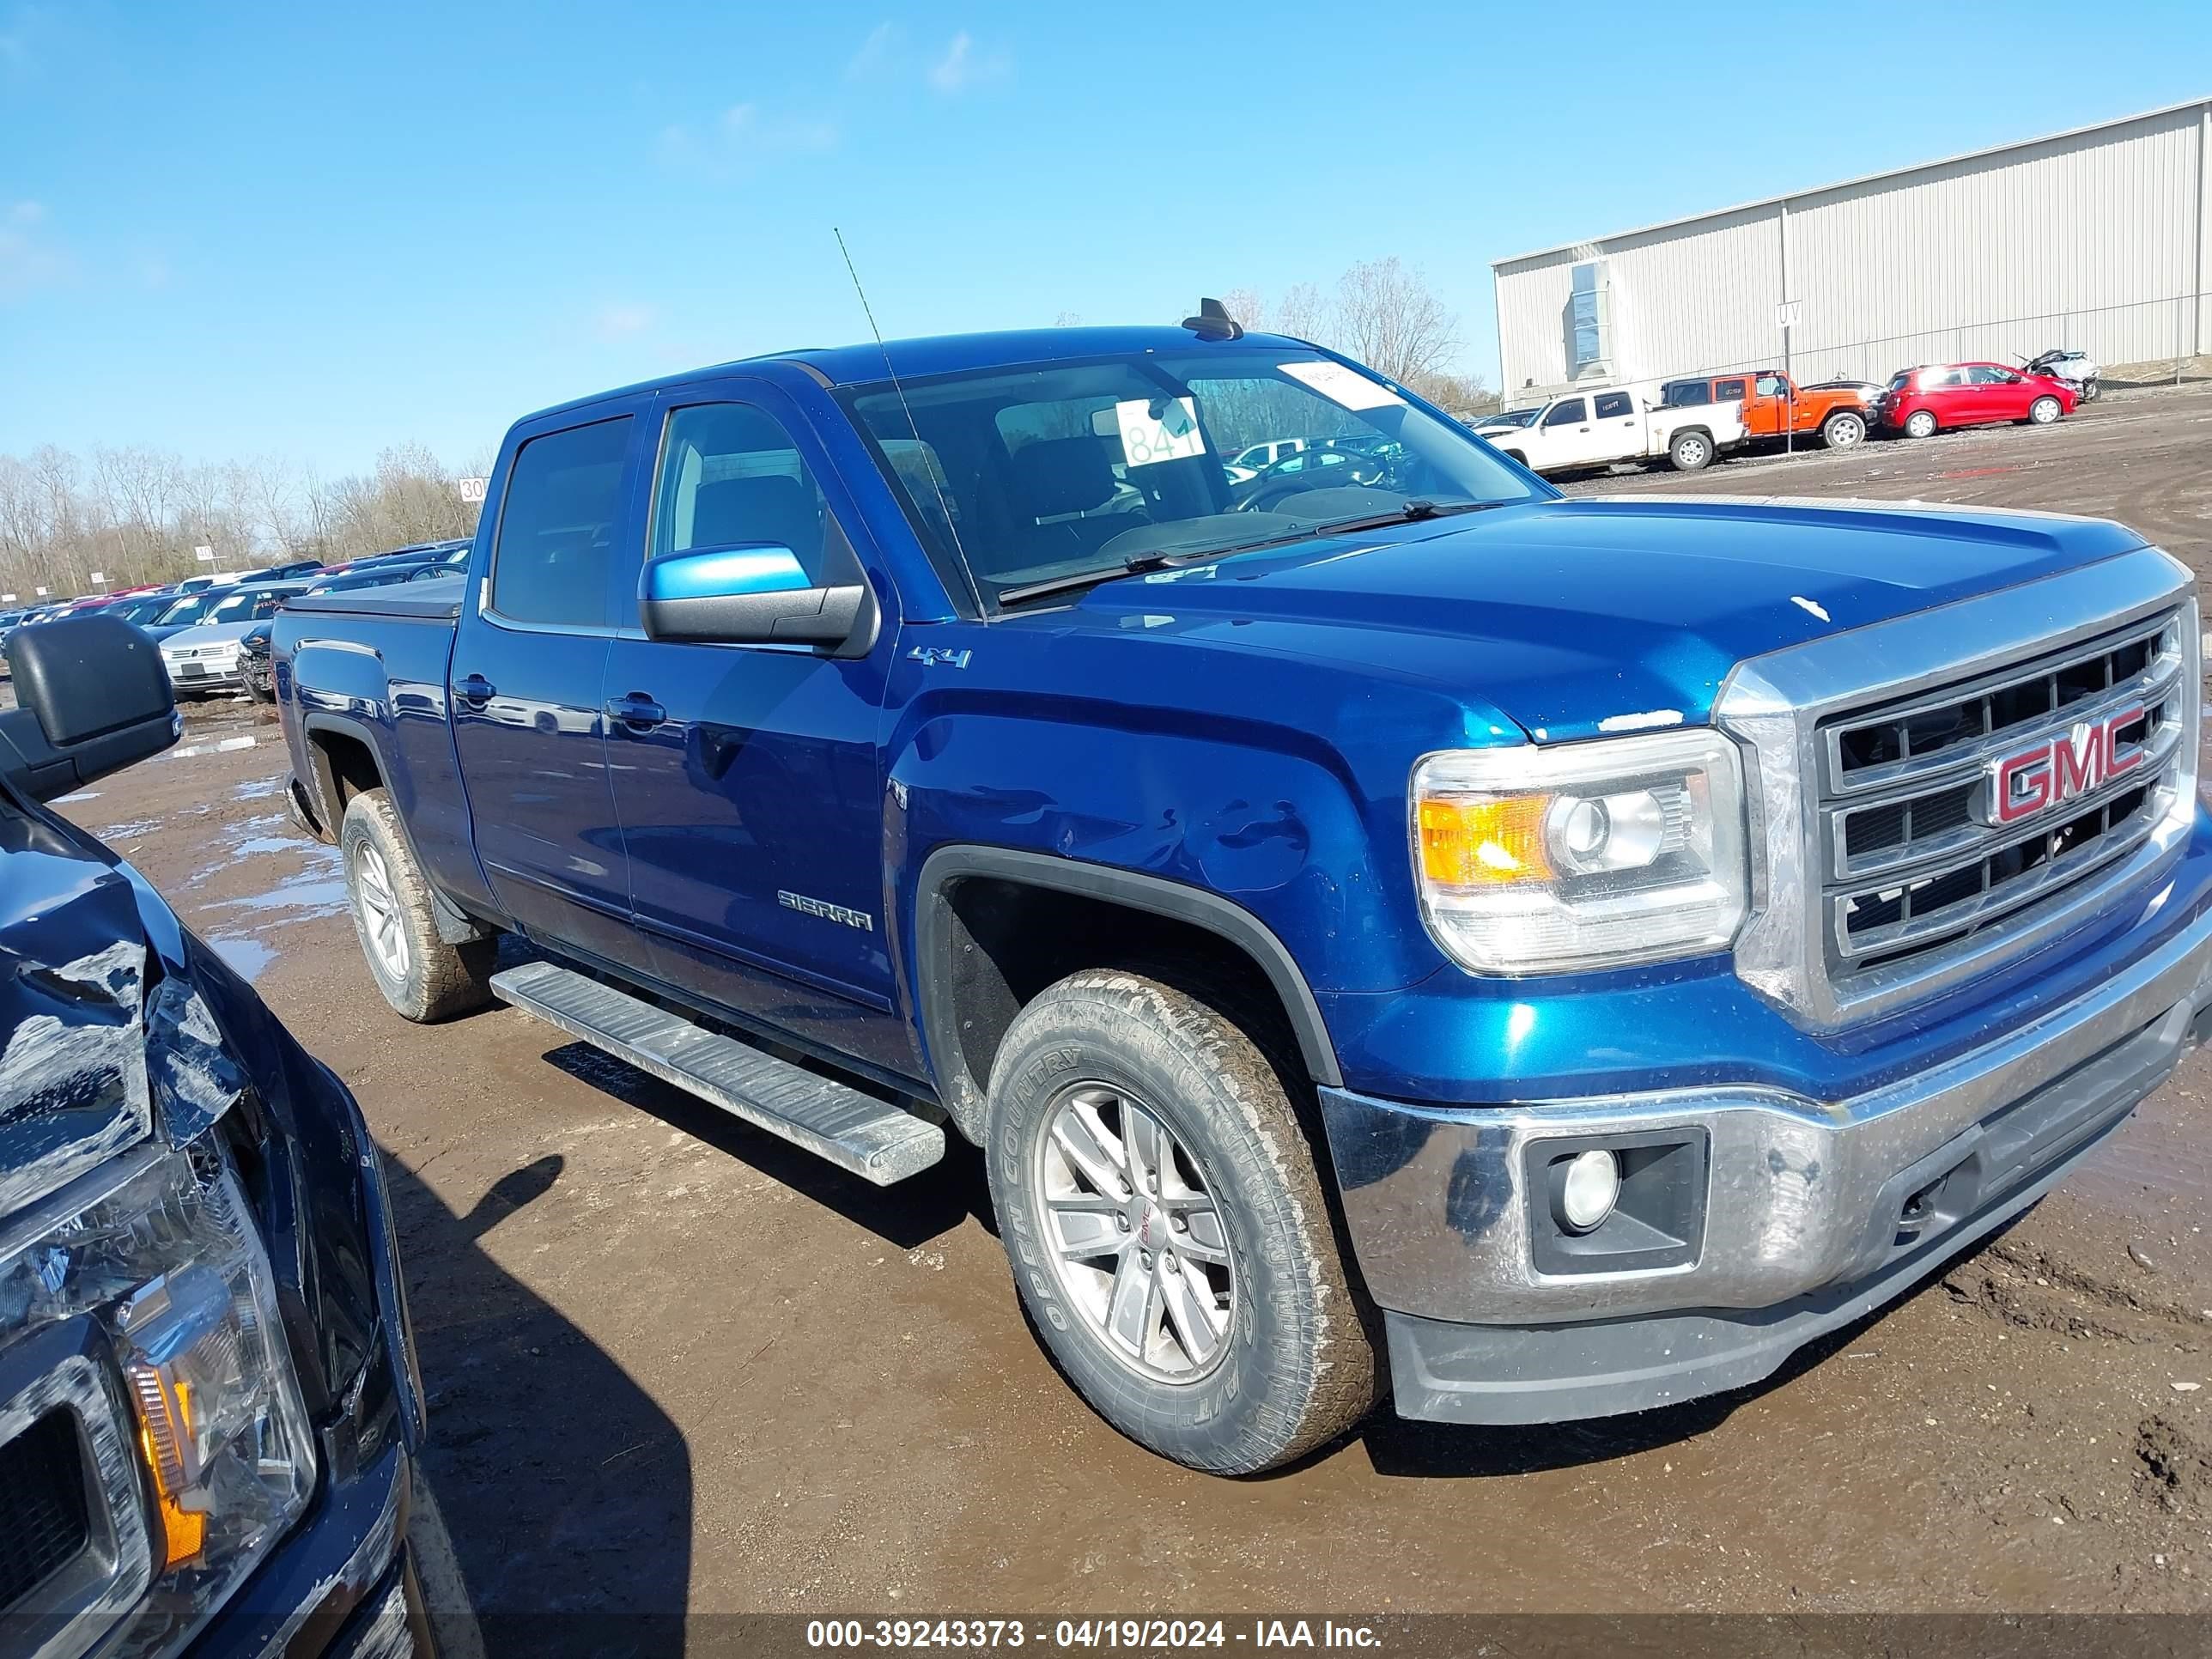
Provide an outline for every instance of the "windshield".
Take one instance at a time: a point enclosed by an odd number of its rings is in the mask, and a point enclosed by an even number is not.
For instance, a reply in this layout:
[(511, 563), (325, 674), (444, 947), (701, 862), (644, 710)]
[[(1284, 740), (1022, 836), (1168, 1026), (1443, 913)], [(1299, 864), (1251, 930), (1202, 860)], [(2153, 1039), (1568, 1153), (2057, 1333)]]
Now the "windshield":
[(208, 592), (195, 592), (178, 600), (157, 616), (155, 626), (182, 626), (197, 623), (212, 597)]
[(258, 619), (272, 615), (281, 596), (277, 592), (264, 591), (232, 593), (222, 599), (208, 610), (201, 620), (206, 625), (233, 623)]
[[(846, 395), (855, 421), (871, 437), (917, 533), (944, 565), (962, 555), (984, 598), (994, 604), (1012, 590), (1164, 560), (1206, 558), (1332, 528), (1551, 496), (1550, 489), (1527, 477), (1455, 423), (1424, 412), (1370, 376), (1310, 352), (1200, 349), (1175, 353), (1134, 352), (1108, 359), (960, 374), (859, 388)], [(1252, 476), (1237, 478), (1224, 465), (1238, 456)]]

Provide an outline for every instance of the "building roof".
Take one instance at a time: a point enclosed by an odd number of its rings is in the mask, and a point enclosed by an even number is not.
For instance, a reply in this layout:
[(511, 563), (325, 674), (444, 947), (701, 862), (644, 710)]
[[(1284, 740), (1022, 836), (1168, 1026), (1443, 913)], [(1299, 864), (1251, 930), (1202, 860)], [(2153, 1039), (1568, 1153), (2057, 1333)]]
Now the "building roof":
[(1576, 251), (1600, 244), (1699, 223), (1710, 220), (1906, 176), (1959, 163), (1992, 157), (2045, 143), (2077, 137), (2212, 104), (2209, 95), (2055, 132), (2022, 139), (1638, 226), (1593, 237), (1575, 240), (1491, 260), (1494, 274), (1504, 266)]

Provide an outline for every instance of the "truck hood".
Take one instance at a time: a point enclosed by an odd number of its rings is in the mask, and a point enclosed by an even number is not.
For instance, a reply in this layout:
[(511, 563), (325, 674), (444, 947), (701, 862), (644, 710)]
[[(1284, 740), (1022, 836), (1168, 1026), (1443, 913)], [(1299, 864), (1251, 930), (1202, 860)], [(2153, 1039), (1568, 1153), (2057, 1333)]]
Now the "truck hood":
[(1541, 742), (1708, 719), (1717, 690), (1736, 662), (1788, 646), (2003, 588), (2142, 546), (2142, 538), (2110, 521), (1906, 503), (1710, 497), (1641, 496), (1561, 500), (1493, 509), (1442, 522), (1334, 537), (1103, 584), (1084, 597), (1078, 611), (1099, 625), (1205, 632), (1222, 644), (1324, 658), (1480, 696)]
[(149, 952), (136, 888), (121, 869), (82, 850), (0, 801), (0, 1220), (145, 1138), (153, 1123), (142, 1016)]

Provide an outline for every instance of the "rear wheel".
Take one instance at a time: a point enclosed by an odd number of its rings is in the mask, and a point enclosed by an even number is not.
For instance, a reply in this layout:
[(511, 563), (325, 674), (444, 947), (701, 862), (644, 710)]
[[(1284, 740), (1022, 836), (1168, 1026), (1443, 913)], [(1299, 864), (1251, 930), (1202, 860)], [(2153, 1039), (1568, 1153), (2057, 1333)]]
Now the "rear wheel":
[(356, 794), (346, 808), (339, 842), (350, 909), (362, 949), (378, 988), (395, 1012), (418, 1024), (436, 1021), (482, 1006), (491, 1000), (489, 984), (496, 951), (495, 939), (450, 945), (440, 938), (428, 884), (412, 854), (386, 792), (380, 788)]
[(1854, 447), (1866, 438), (1868, 428), (1863, 416), (1853, 411), (1839, 410), (1829, 416), (1820, 429), (1825, 446), (1832, 450)]
[(1907, 436), (1916, 439), (1924, 439), (1934, 435), (1938, 428), (1938, 422), (1932, 410), (1923, 409), (1913, 411), (1905, 422), (1903, 429)]
[(1704, 469), (1714, 459), (1714, 447), (1711, 438), (1702, 432), (1692, 431), (1678, 434), (1669, 445), (1668, 459), (1674, 469), (1681, 471), (1693, 471)]
[(2059, 420), (2063, 411), (2060, 400), (2055, 397), (2046, 395), (2036, 398), (2031, 404), (2028, 414), (2030, 423), (2047, 426)]
[(1156, 1452), (1195, 1468), (1225, 1474), (1254, 1473), (1292, 1460), (1354, 1425), (1374, 1402), (1377, 1364), (1334, 1233), (1314, 1157), (1282, 1079), (1249, 1035), (1217, 1010), (1166, 984), (1128, 971), (1091, 969), (1041, 992), (1012, 1024), (993, 1068), (985, 1148), (994, 1200), (1020, 1295), (1048, 1348), (1088, 1402), (1119, 1431)]

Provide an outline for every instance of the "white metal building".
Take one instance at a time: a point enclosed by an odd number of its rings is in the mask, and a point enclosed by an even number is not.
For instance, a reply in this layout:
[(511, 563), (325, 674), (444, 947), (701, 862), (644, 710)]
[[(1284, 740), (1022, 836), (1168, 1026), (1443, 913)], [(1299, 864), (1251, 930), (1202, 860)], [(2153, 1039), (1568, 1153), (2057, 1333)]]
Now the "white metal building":
[(1648, 381), (1685, 374), (1786, 365), (1804, 383), (1837, 376), (1883, 381), (1899, 368), (1952, 360), (2014, 361), (2057, 346), (2084, 350), (2104, 364), (2140, 364), (2212, 352), (2212, 98), (2054, 135), (1507, 258), (1493, 264), (1503, 386), (1510, 403), (1575, 380)]

